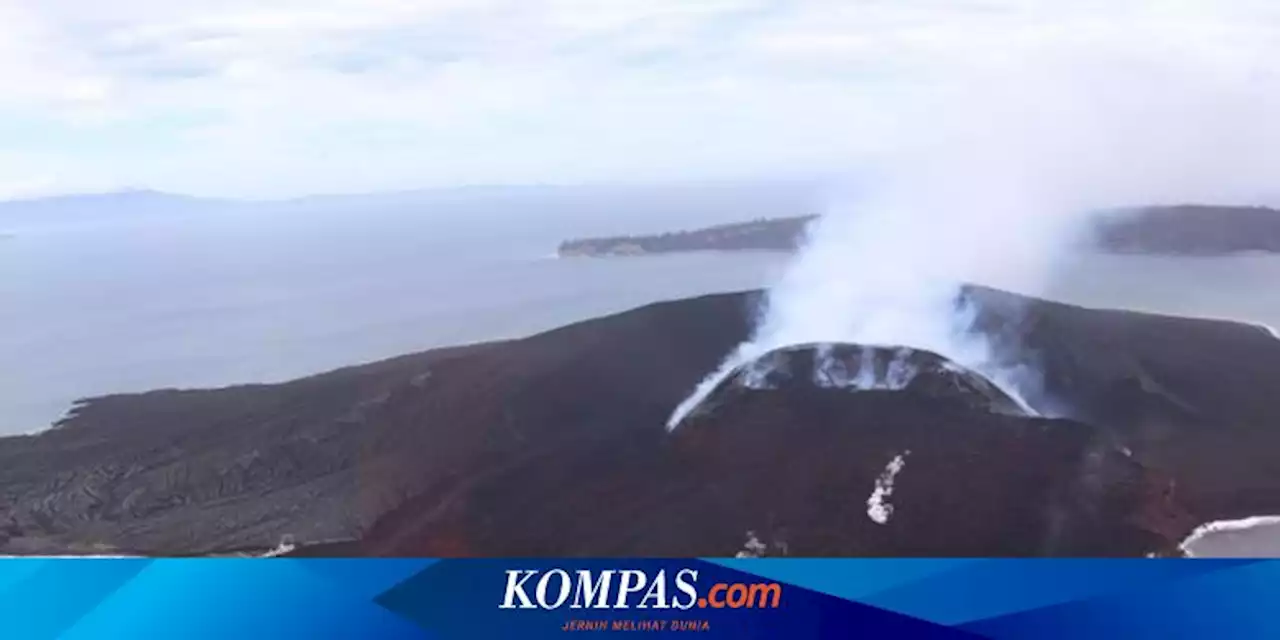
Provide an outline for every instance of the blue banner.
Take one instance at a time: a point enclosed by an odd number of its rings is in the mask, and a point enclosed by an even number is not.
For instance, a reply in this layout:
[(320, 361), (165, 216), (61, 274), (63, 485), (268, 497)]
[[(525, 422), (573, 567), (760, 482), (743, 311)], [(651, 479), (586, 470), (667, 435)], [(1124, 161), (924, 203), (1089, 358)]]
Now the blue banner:
[(596, 560), (92, 559), (13, 559), (0, 564), (0, 639), (77, 638), (428, 638), (557, 638), (618, 633), (675, 634), (705, 638), (907, 637), (912, 638), (1144, 638), (1277, 637), (1280, 620), (1272, 611), (1280, 596), (1280, 561), (1224, 560), (765, 560)]

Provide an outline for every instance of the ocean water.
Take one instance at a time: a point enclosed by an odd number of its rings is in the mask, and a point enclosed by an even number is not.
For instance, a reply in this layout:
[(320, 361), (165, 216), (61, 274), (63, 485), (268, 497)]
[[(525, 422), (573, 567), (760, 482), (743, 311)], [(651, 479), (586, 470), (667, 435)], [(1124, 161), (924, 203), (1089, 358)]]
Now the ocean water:
[[(429, 348), (523, 335), (660, 300), (767, 286), (785, 265), (786, 256), (763, 253), (709, 253), (617, 259), (555, 259), (552, 252), (561, 238), (604, 230), (552, 215), (521, 223), (494, 224), (494, 217), (442, 224), (439, 219), (405, 207), (358, 209), (331, 207), (265, 211), (253, 208), (178, 216), (119, 217), (90, 223), (27, 225), (0, 241), (0, 434), (31, 432), (47, 427), (81, 397), (171, 387), (194, 388), (277, 381)], [(1080, 304), (1245, 320), (1280, 327), (1280, 257), (1176, 258), (1083, 255), (1065, 263), (1060, 275), (1042, 294)], [(670, 221), (661, 228), (695, 226), (703, 220)]]
[(27, 226), (0, 242), (0, 434), (32, 432), (49, 426), (80, 397), (172, 387), (190, 388), (282, 380), (429, 348), (524, 335), (659, 300), (758, 287), (769, 281), (783, 258), (758, 254), (693, 254), (629, 260), (555, 259), (556, 244), (584, 226), (553, 218), (546, 224), (442, 223), (415, 210), (391, 209), (370, 211), (224, 212), (194, 216), (132, 218), (92, 224)]
[(1062, 264), (1059, 275), (1043, 293), (1046, 297), (1087, 306), (1121, 308), (1165, 314), (1234, 320), (1258, 324), (1273, 330), (1280, 327), (1280, 269), (1280, 256), (1261, 254), (1244, 254), (1224, 257), (1163, 257), (1096, 255), (1079, 256)]
[[(177, 216), (132, 216), (0, 227), (0, 435), (38, 431), (61, 417), (79, 397), (171, 387), (195, 388), (283, 380), (433, 347), (520, 336), (660, 300), (768, 286), (786, 265), (787, 256), (765, 253), (710, 253), (611, 259), (555, 259), (553, 250), (561, 238), (631, 229), (644, 232), (724, 221), (676, 215), (660, 220), (618, 221), (618, 228), (553, 214), (515, 222), (484, 215), (447, 224), (412, 207), (351, 208), (342, 206), (271, 211), (250, 208)], [(1264, 255), (1200, 258), (1079, 255), (1064, 261), (1056, 278), (1035, 294), (1081, 305), (1246, 321), (1280, 328), (1280, 257)], [(1280, 556), (1280, 518), (1266, 517), (1206, 527), (1185, 544), (1197, 556)]]

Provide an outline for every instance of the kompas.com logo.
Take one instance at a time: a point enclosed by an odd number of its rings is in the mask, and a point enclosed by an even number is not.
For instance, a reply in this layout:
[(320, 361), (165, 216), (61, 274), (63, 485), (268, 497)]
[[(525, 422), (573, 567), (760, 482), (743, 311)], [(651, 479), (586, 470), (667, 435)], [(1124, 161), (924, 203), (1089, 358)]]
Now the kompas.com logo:
[(546, 570), (506, 570), (506, 588), (499, 609), (533, 609), (554, 610), (566, 606), (572, 609), (669, 609), (687, 610), (694, 608), (732, 609), (753, 608), (779, 608), (781, 601), (782, 585), (771, 582), (747, 583), (716, 582), (703, 591), (697, 586), (698, 570), (682, 569), (669, 578), (666, 570), (659, 570), (652, 577), (642, 570), (604, 570), (600, 571), (552, 569)]

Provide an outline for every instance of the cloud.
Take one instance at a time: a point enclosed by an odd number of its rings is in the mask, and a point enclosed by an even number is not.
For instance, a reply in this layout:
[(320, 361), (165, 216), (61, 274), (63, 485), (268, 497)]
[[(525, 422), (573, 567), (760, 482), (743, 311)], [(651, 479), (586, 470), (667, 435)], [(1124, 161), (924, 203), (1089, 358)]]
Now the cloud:
[[(879, 26), (854, 39), (751, 38), (773, 52), (781, 42), (788, 59), (802, 59), (820, 69), (831, 59), (874, 65), (871, 54), (891, 56), (892, 77), (913, 79), (899, 99), (877, 105), (894, 116), (883, 119), (875, 137), (859, 140), (875, 157), (876, 180), (866, 180), (856, 202), (832, 200), (810, 233), (807, 244), (770, 292), (752, 338), (738, 347), (674, 410), (672, 428), (730, 372), (776, 348), (805, 343), (842, 342), (926, 349), (979, 372), (1033, 409), (1061, 410), (1039, 396), (1039, 381), (1028, 365), (1011, 365), (999, 342), (971, 333), (972, 312), (955, 306), (963, 283), (976, 283), (1038, 295), (1063, 259), (1090, 232), (1093, 211), (1109, 206), (1196, 202), (1254, 203), (1275, 197), (1280, 164), (1280, 79), (1275, 70), (1276, 24), (1261, 5), (1226, 5), (1115, 3), (1106, 9), (1051, 11), (1032, 2), (954, 6), (937, 14), (914, 11), (925, 3), (908, 1), (872, 11), (865, 17)], [(800, 13), (779, 32), (831, 30)], [(833, 145), (845, 127), (831, 126)]]
[[(989, 1), (681, 0), (322, 0), (263, 3), (246, 0), (125, 0), (87, 5), (79, 0), (0, 0), (0, 115), (16, 120), (53, 119), (49, 127), (72, 127), (82, 136), (51, 135), (42, 149), (20, 149), (41, 166), (24, 175), (21, 162), (0, 164), (0, 183), (18, 184), (49, 174), (60, 184), (99, 183), (105, 177), (162, 188), (225, 195), (275, 195), (477, 182), (578, 181), (691, 177), (855, 167), (893, 144), (897, 115), (922, 103), (957, 66), (997, 64), (1049, 43), (1085, 54), (1100, 38), (1138, 52), (1168, 50), (1221, 69), (1245, 69), (1239, 59), (1280, 54), (1277, 9), (1260, 0), (1226, 2), (993, 0)], [(0, 140), (0, 154), (17, 151)]]

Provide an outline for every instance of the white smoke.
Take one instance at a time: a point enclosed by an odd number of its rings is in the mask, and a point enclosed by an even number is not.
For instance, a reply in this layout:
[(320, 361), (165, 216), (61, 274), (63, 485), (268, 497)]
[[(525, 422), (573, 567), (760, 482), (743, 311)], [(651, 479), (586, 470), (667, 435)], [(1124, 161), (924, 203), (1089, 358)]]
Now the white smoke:
[(894, 511), (894, 507), (888, 501), (894, 490), (894, 483), (898, 474), (905, 468), (905, 456), (910, 455), (910, 451), (908, 450), (892, 458), (883, 471), (876, 479), (873, 491), (866, 501), (868, 517), (874, 522), (882, 525), (887, 524)]
[(865, 390), (901, 390), (908, 386), (917, 372), (909, 361), (910, 350), (903, 348), (894, 350), (886, 363), (881, 363), (877, 348), (868, 346), (859, 350), (858, 361), (852, 373), (844, 358), (834, 355), (831, 343), (817, 344), (812, 377), (813, 384), (819, 388)]
[(759, 558), (764, 556), (767, 551), (767, 546), (761, 542), (754, 531), (746, 531), (747, 540), (742, 550), (735, 554), (735, 558)]
[(1118, 206), (1186, 202), (1249, 203), (1280, 188), (1280, 84), (1268, 50), (1277, 35), (1232, 16), (1161, 12), (1159, 6), (1146, 14), (1129, 14), (1060, 35), (1044, 44), (1026, 43), (964, 66), (949, 60), (936, 79), (900, 107), (887, 138), (893, 146), (877, 156), (874, 189), (854, 202), (834, 202), (810, 231), (808, 243), (770, 294), (753, 337), (734, 351), (672, 414), (667, 427), (674, 428), (733, 369), (777, 347), (814, 342), (850, 342), (925, 348), (982, 373), (1024, 405), (1028, 371), (1004, 369), (986, 340), (970, 331), (971, 314), (956, 311), (955, 300), (963, 283), (985, 284), (1033, 295), (1042, 291), (1059, 260), (1091, 231), (1092, 211)]

